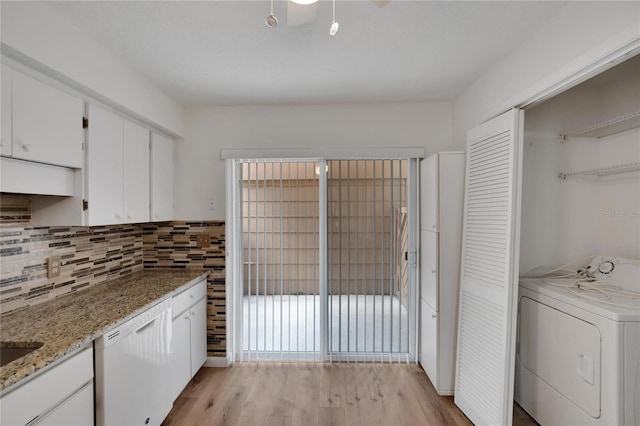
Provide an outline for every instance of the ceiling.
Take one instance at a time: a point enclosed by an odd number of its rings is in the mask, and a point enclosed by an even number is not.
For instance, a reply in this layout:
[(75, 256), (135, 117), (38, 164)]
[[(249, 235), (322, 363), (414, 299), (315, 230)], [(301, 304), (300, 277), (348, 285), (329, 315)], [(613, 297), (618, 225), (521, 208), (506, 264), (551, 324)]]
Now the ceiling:
[(60, 1), (47, 3), (51, 8), (94, 37), (113, 53), (184, 105), (308, 104), (378, 102), (410, 102), (452, 100), (466, 87), (521, 43), (563, 7), (564, 2), (516, 1), (393, 1), (381, 9), (368, 0), (353, 1), (337, 0), (336, 19), (341, 25), (338, 34), (330, 37), (331, 1), (320, 1), (316, 6), (315, 18), (305, 25), (287, 26), (287, 1), (275, 1), (274, 10), (280, 24), (274, 30), (265, 26), (265, 19), (269, 12), (269, 1)]

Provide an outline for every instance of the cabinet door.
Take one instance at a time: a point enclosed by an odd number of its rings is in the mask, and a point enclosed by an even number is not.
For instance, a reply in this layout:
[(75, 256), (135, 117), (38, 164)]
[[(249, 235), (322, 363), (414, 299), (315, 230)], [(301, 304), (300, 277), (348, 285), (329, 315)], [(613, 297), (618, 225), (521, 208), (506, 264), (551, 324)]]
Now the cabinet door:
[(191, 378), (191, 349), (190, 340), (191, 336), (190, 329), (190, 308), (175, 317), (172, 322), (173, 343), (172, 366), (172, 387), (171, 392), (173, 401), (177, 398), (188, 383)]
[(173, 142), (167, 138), (158, 134), (152, 133), (151, 140), (151, 198), (152, 210), (151, 221), (164, 221), (173, 219), (173, 179), (174, 175)]
[(206, 317), (206, 299), (204, 298), (191, 307), (191, 377), (193, 377), (205, 362), (207, 355), (207, 340)]
[(465, 194), (459, 305), (455, 395), (454, 402), (475, 424), (512, 424), (518, 283), (518, 273), (523, 132), (524, 112), (514, 109), (484, 123), (468, 132), (467, 146)]
[(91, 226), (122, 223), (123, 219), (123, 119), (94, 105), (89, 105), (89, 123), (87, 143), (87, 167), (86, 171), (88, 208), (87, 223)]
[(94, 390), (93, 380), (70, 398), (66, 400), (40, 421), (34, 423), (40, 426), (57, 426), (80, 425), (92, 425), (94, 422)]
[(10, 156), (12, 155), (12, 101), (11, 97), (12, 89), (11, 79), (12, 71), (9, 67), (2, 65), (1, 70), (1, 86), (0, 90), (1, 102), (1, 120), (0, 125), (1, 129), (0, 144), (0, 154)]
[[(34, 418), (49, 412), (58, 405), (60, 401), (74, 394), (80, 389), (93, 380), (93, 347), (89, 347), (74, 355), (69, 358), (56, 362), (40, 374), (20, 385), (15, 389), (4, 395), (0, 398), (0, 425), (24, 425), (30, 423)], [(83, 424), (93, 424), (93, 411), (92, 409), (91, 422)]]
[(435, 388), (438, 389), (437, 374), (437, 353), (438, 349), (437, 334), (437, 312), (430, 307), (424, 300), (421, 300), (421, 329), (420, 352), (420, 362)]
[(82, 138), (83, 134), (82, 124), (83, 110), (83, 101), (58, 89), (13, 70), (12, 76), (13, 150), (13, 156), (22, 159), (70, 167), (83, 168)]
[(438, 231), (438, 155), (432, 155), (421, 162), (421, 198), (420, 202), (421, 214), (421, 228), (427, 230), (434, 231)]
[(127, 223), (142, 222), (148, 222), (150, 213), (149, 206), (149, 196), (150, 192), (149, 179), (149, 163), (150, 159), (149, 154), (149, 132), (143, 127), (124, 119), (123, 130), (124, 134), (123, 145), (123, 179), (124, 185), (123, 189), (124, 197), (123, 201), (124, 209), (124, 220)]
[(421, 230), (421, 246), (421, 298), (425, 300), (434, 311), (439, 311), (439, 296), (438, 281), (439, 276), (438, 265), (438, 233), (425, 230)]

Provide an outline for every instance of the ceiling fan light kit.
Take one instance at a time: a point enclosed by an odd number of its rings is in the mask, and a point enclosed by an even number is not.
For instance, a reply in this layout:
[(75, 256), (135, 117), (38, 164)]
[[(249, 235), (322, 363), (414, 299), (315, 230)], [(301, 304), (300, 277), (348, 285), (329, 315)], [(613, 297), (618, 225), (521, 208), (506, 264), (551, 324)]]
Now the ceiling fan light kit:
[(272, 14), (270, 14), (266, 19), (266, 25), (271, 28), (276, 28), (278, 22), (276, 17)]
[(339, 26), (338, 22), (336, 22), (335, 15), (335, 0), (332, 0), (332, 24), (331, 24), (329, 33), (332, 37), (333, 36), (338, 32)]
[(333, 36), (334, 35), (338, 32), (339, 27), (339, 23), (334, 21), (333, 22), (330, 28), (329, 34)]
[[(273, 11), (273, 0), (270, 0), (270, 13), (267, 17), (265, 21), (266, 25), (270, 28), (276, 28), (278, 24), (278, 21)], [(339, 24), (335, 18), (335, 0), (332, 0), (332, 23), (330, 27), (329, 34), (333, 36), (338, 32), (339, 28)], [(317, 2), (319, 0), (289, 0), (295, 3), (301, 5), (310, 5)]]
[(266, 19), (265, 21), (266, 25), (270, 28), (276, 28), (278, 23), (277, 19), (274, 14), (273, 11), (273, 0), (270, 0), (270, 13)]

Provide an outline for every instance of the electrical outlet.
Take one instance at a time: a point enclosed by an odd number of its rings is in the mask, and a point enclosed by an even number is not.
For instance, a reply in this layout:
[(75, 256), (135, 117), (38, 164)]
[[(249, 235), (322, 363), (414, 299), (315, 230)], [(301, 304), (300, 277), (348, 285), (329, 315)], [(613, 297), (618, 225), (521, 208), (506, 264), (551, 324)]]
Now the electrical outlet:
[(200, 248), (207, 248), (211, 246), (211, 235), (206, 233), (202, 233), (197, 235), (197, 247)]
[(52, 278), (60, 276), (61, 270), (61, 257), (59, 256), (52, 256), (47, 259), (47, 276), (48, 278)]

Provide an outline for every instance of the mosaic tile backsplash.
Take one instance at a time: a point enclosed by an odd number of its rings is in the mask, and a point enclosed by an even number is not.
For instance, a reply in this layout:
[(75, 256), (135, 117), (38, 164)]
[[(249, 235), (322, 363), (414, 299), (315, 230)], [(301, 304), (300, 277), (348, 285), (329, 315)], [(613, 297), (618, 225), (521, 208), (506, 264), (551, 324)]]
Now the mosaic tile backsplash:
[[(156, 223), (117, 225), (97, 227), (30, 227), (31, 211), (31, 196), (0, 193), (0, 314), (47, 300), (67, 293), (81, 290), (123, 275), (147, 268), (205, 269), (212, 271), (208, 280), (207, 301), (208, 356), (226, 356), (225, 307), (225, 221), (189, 222), (179, 221)], [(62, 256), (61, 273), (59, 277), (48, 279), (46, 259), (51, 256)], [(210, 233), (212, 246), (202, 249), (197, 247), (196, 235), (203, 232)]]
[[(30, 196), (6, 194), (0, 195), (0, 312), (4, 313), (22, 307), (48, 300), (67, 293), (76, 291), (143, 269), (142, 224), (95, 227), (31, 227), (29, 223), (31, 215), (31, 200)], [(61, 256), (61, 276), (47, 279), (47, 259), (51, 256)]]
[[(193, 222), (189, 221), (174, 221), (161, 223), (148, 223), (143, 226), (143, 238), (144, 268), (211, 269), (207, 284), (207, 328), (208, 332), (207, 345), (209, 356), (226, 356), (226, 337), (225, 273), (225, 225), (224, 221)], [(209, 248), (197, 248), (197, 235), (201, 233), (208, 233), (211, 237), (211, 244)]]

